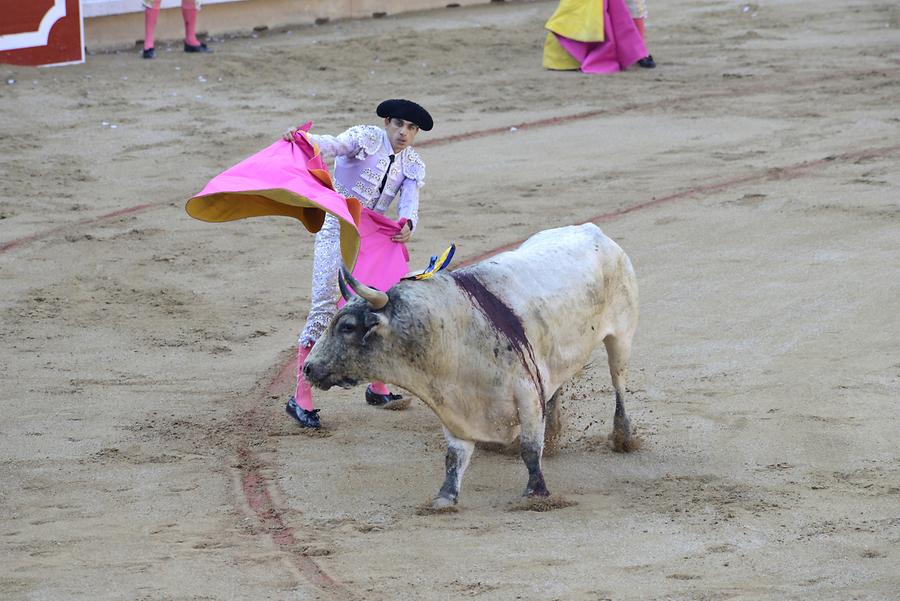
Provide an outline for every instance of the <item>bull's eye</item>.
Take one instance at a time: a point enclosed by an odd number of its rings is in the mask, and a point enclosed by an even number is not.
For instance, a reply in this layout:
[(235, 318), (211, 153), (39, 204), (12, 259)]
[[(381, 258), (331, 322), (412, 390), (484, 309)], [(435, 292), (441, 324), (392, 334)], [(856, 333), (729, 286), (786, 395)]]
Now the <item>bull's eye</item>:
[(347, 334), (355, 331), (355, 325), (349, 322), (341, 322), (338, 326), (339, 333)]

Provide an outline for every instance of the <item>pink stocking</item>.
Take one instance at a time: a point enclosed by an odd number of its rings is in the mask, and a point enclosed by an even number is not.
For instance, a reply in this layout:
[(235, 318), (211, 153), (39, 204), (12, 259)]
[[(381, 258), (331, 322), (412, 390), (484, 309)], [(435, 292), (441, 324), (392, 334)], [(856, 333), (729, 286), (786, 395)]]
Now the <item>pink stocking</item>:
[(196, 38), (197, 9), (191, 0), (183, 0), (182, 5), (182, 12), (185, 25), (185, 43), (192, 46), (198, 46), (202, 43)]
[(154, 47), (155, 41), (155, 30), (160, 9), (161, 0), (154, 0), (152, 8), (145, 8), (145, 35), (143, 48), (146, 50)]
[(645, 39), (645, 20), (642, 16), (641, 18), (634, 18), (633, 20), (635, 25), (637, 29), (640, 34), (642, 40)]
[(391, 394), (389, 390), (384, 382), (375, 380), (370, 385), (371, 390), (376, 394), (383, 395)]
[(307, 411), (312, 411), (314, 408), (312, 397), (311, 387), (305, 379), (303, 375), (303, 368), (306, 358), (311, 350), (311, 346), (305, 347), (299, 345), (297, 359), (297, 376), (295, 394), (295, 401), (298, 406)]

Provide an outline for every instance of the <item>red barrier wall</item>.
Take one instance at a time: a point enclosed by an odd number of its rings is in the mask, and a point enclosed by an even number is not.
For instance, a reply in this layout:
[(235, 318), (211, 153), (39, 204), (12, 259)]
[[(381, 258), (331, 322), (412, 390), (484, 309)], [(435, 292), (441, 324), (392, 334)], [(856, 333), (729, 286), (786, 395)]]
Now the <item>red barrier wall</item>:
[(83, 26), (79, 0), (0, 0), (0, 63), (23, 65), (46, 65), (84, 62)]

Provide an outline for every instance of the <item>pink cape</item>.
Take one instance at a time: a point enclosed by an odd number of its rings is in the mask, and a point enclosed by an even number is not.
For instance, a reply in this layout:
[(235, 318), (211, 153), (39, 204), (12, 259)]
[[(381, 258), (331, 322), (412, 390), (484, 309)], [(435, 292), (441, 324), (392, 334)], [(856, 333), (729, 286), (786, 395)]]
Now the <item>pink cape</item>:
[(361, 210), (359, 202), (353, 198), (345, 198), (334, 190), (329, 172), (316, 147), (304, 135), (312, 124), (307, 122), (292, 142), (280, 140), (225, 171), (211, 180), (200, 193), (188, 200), (185, 209), (191, 217), (210, 222), (223, 222), (252, 217), (277, 215), (293, 217), (301, 221), (309, 232), (317, 232), (323, 225), (326, 212), (334, 215), (340, 222), (340, 244), (343, 261), (349, 266), (354, 265), (360, 244), (358, 226)]
[(408, 272), (409, 255), (406, 246), (390, 239), (401, 231), (406, 219), (397, 222), (361, 206), (356, 198), (345, 198), (334, 190), (330, 174), (316, 147), (304, 136), (312, 124), (307, 122), (292, 142), (280, 140), (225, 171), (211, 180), (202, 191), (187, 202), (186, 210), (191, 217), (210, 222), (223, 222), (252, 217), (278, 215), (294, 217), (302, 222), (308, 231), (315, 232), (321, 229), (326, 213), (334, 215), (340, 222), (340, 244), (343, 262), (352, 269), (353, 276), (367, 285), (386, 291)]
[[(359, 227), (361, 243), (356, 265), (352, 272), (354, 277), (365, 284), (386, 292), (409, 272), (409, 254), (405, 244), (392, 241), (391, 237), (399, 233), (406, 222), (404, 217), (398, 222), (363, 207)], [(338, 301), (338, 307), (343, 306), (343, 298)]]
[(604, 0), (606, 5), (604, 16), (606, 41), (600, 42), (580, 42), (555, 34), (560, 45), (574, 58), (580, 63), (582, 73), (612, 73), (624, 70), (649, 54), (626, 5), (624, 0)]

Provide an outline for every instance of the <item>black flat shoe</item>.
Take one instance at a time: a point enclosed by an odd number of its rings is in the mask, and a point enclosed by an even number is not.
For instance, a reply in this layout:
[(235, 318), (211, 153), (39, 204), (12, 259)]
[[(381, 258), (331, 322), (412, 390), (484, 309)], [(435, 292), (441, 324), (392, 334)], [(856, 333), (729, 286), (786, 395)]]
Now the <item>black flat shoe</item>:
[(156, 57), (155, 49), (153, 48), (143, 49), (142, 55), (143, 59), (155, 59)]
[(198, 46), (190, 45), (185, 42), (184, 45), (184, 52), (189, 53), (202, 53), (213, 52), (208, 47), (206, 43), (200, 43)]
[(379, 394), (374, 392), (371, 388), (371, 386), (367, 386), (365, 394), (365, 398), (367, 403), (372, 406), (388, 409), (402, 409), (408, 406), (409, 402), (404, 400), (403, 396), (391, 393), (385, 394)]
[(318, 429), (322, 426), (318, 415), (319, 409), (314, 409), (310, 411), (305, 410), (297, 405), (293, 396), (291, 396), (285, 408), (286, 412), (299, 422), (302, 427)]
[(651, 54), (647, 56), (641, 59), (637, 62), (640, 67), (650, 69), (655, 68), (656, 64)]

